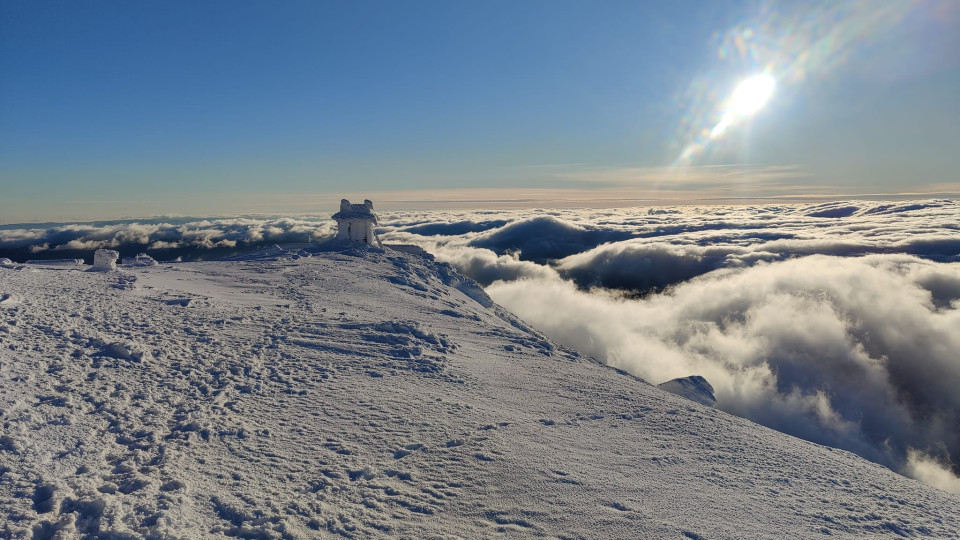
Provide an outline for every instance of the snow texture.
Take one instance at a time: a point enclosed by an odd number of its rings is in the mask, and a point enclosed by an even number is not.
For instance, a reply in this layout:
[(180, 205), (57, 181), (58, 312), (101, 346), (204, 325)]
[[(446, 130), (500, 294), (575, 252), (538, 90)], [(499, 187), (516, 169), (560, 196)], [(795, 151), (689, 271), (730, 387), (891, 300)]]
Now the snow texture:
[(852, 454), (797, 439), (666, 392), (551, 341), (493, 303), (480, 287), (448, 266), (415, 255), (363, 246), (301, 245), (229, 260), (125, 268), (125, 272), (86, 272), (43, 267), (0, 270), (0, 538), (332, 538), (784, 538), (887, 536), (951, 538), (960, 535), (960, 498), (899, 475)]

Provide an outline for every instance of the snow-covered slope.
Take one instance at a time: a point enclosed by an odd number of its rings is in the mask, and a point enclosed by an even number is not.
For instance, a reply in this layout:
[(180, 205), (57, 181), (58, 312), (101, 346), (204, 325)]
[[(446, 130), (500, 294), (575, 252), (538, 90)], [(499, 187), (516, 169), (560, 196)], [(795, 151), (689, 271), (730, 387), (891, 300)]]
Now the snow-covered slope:
[(694, 375), (686, 377), (673, 379), (656, 386), (661, 389), (696, 402), (706, 406), (713, 407), (716, 403), (713, 386), (702, 376)]
[(311, 538), (316, 537), (768, 538), (861, 535), (956, 537), (960, 534), (960, 500), (847, 453), (805, 442), (678, 397), (550, 342), (492, 303), (474, 283), (433, 262), (391, 250), (313, 248), (271, 251), (245, 260), (163, 265), (106, 273), (47, 268), (0, 268), (0, 538), (177, 537)]

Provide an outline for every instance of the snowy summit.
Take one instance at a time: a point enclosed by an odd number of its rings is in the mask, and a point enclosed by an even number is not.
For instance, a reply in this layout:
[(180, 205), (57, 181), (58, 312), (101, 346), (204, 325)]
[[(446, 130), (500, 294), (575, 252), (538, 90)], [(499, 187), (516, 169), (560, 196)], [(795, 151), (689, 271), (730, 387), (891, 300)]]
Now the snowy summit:
[(846, 452), (800, 440), (664, 391), (549, 340), (494, 303), (476, 283), (428, 257), (353, 242), (288, 246), (226, 261), (130, 266), (119, 272), (87, 272), (67, 267), (21, 266), (0, 271), (0, 538), (45, 538), (638, 538), (717, 539), (882, 536), (960, 537), (960, 499)]

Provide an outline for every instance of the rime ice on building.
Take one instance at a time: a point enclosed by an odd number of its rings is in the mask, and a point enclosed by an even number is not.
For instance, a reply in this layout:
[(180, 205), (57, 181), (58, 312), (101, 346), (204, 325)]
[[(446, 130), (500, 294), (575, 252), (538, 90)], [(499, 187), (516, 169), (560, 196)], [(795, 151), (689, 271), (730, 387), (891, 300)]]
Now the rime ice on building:
[(374, 231), (374, 226), (378, 224), (377, 218), (373, 211), (373, 203), (369, 200), (365, 200), (363, 204), (352, 204), (346, 199), (342, 199), (339, 212), (331, 216), (337, 221), (338, 229), (337, 240), (347, 240), (361, 242), (379, 247), (383, 247)]
[(158, 265), (157, 261), (145, 253), (140, 253), (133, 257), (122, 257), (122, 264), (126, 266), (153, 266)]
[(116, 270), (116, 262), (119, 257), (119, 253), (117, 251), (105, 249), (97, 249), (94, 255), (94, 264), (92, 270), (101, 271), (111, 271)]

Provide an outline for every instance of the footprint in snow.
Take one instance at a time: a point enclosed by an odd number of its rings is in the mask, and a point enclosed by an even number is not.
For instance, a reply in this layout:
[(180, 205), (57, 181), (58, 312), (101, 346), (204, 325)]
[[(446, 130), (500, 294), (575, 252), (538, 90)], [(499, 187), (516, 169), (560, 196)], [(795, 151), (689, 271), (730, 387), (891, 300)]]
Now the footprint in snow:
[(603, 503), (607, 506), (611, 508), (619, 511), (624, 512), (632, 511), (633, 510), (622, 503), (615, 501), (613, 502)]
[(412, 443), (406, 445), (403, 449), (399, 449), (394, 452), (394, 459), (400, 459), (409, 455), (414, 451), (422, 449), (424, 445), (420, 443)]
[(562, 471), (556, 470), (552, 470), (556, 481), (566, 484), (577, 485), (577, 486), (582, 485), (582, 483), (569, 477), (569, 473)]

